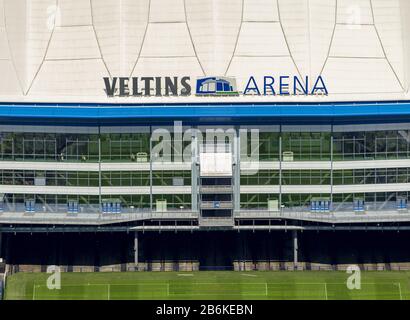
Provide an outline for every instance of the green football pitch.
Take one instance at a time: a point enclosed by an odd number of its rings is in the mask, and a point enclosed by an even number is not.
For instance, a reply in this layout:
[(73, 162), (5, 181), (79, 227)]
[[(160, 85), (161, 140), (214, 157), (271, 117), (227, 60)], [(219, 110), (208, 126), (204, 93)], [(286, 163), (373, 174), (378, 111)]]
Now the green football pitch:
[(166, 272), (92, 273), (61, 273), (61, 288), (52, 290), (47, 288), (47, 278), (51, 275), (44, 273), (18, 273), (8, 277), (5, 298), (10, 299), (43, 300), (81, 300), (88, 299), (99, 300), (162, 299), (166, 300), (183, 299), (202, 299), (209, 300), (232, 299), (300, 299), (328, 300), (341, 299), (392, 299), (396, 300), (410, 299), (410, 272), (361, 272), (360, 289), (348, 289), (347, 280), (350, 275), (343, 272), (316, 272), (312, 271), (304, 272), (203, 272), (188, 273)]

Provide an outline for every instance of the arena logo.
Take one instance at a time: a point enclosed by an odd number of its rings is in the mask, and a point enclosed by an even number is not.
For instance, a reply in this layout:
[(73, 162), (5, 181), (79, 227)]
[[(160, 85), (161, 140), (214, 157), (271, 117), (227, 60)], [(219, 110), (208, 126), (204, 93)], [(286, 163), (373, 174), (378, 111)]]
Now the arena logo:
[[(276, 78), (272, 76), (264, 76), (258, 79), (251, 75), (247, 80), (244, 90), (238, 91), (235, 77), (214, 76), (197, 78), (195, 96), (237, 96), (242, 95), (246, 96), (253, 95), (263, 96), (276, 95), (284, 96), (293, 95), (327, 95), (328, 91), (324, 80), (320, 75), (312, 82), (308, 75), (303, 78), (296, 76), (285, 76), (283, 75)], [(178, 77), (172, 77), (113, 77), (112, 79), (104, 76), (105, 91), (108, 97), (121, 96), (119, 97), (164, 96), (190, 96), (192, 89), (190, 84), (191, 80), (190, 76)]]
[(205, 77), (201, 78), (198, 78), (196, 84), (196, 95), (199, 96), (236, 96), (240, 93), (237, 91), (236, 80), (235, 78), (227, 77)]
[(108, 97), (112, 97), (116, 96), (125, 97), (131, 96), (135, 97), (146, 96), (187, 96), (191, 94), (190, 76), (181, 77), (130, 77), (132, 78), (124, 77), (114, 77), (111, 79), (107, 77), (103, 78), (105, 86), (105, 91)]
[[(244, 95), (279, 95), (283, 96), (294, 95), (328, 95), (328, 91), (324, 79), (319, 75), (313, 82), (308, 75), (303, 78), (296, 76), (292, 76), (282, 75), (277, 78), (270, 76), (264, 76), (260, 80), (252, 76), (248, 79), (246, 86), (243, 92)], [(312, 82), (314, 86), (311, 86)]]
[(303, 79), (297, 76), (284, 76), (282, 75), (277, 78), (270, 76), (264, 76), (260, 79), (250, 76), (243, 91), (237, 91), (236, 79), (232, 77), (206, 77), (197, 79), (196, 90), (196, 96), (237, 96), (241, 94), (246, 96), (251, 95), (265, 96), (272, 95), (318, 95), (320, 94), (325, 95), (329, 94), (323, 78), (319, 75), (312, 83), (308, 75)]

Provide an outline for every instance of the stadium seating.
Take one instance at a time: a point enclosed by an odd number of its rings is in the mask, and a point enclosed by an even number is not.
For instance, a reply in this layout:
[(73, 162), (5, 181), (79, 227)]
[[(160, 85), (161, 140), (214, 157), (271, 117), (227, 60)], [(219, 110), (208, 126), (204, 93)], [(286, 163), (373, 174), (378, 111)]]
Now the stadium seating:
[(177, 270), (177, 264), (174, 262), (166, 261), (164, 262), (163, 263), (163, 271), (173, 271)]
[(178, 265), (178, 271), (198, 271), (199, 269), (199, 262), (197, 261), (180, 261)]
[(94, 272), (94, 267), (92, 266), (73, 266), (73, 272)]
[(190, 263), (186, 261), (180, 261), (178, 264), (178, 270), (181, 271), (192, 271), (192, 269)]
[(399, 262), (397, 263), (390, 263), (391, 269), (391, 270), (396, 271), (409, 271), (410, 269), (410, 263), (406, 262)]
[(39, 265), (28, 265), (20, 264), (18, 270), (20, 272), (41, 272), (41, 266)]
[(280, 266), (279, 262), (275, 261), (269, 261), (269, 270), (274, 271), (278, 271), (280, 270)]
[(269, 262), (267, 261), (260, 261), (256, 262), (256, 270), (261, 271), (265, 271), (269, 270)]
[(121, 270), (121, 264), (116, 264), (112, 265), (108, 265), (100, 266), (99, 269), (100, 272), (120, 272)]
[(149, 263), (149, 271), (163, 271), (162, 267), (162, 263), (157, 261), (152, 261), (154, 262)]

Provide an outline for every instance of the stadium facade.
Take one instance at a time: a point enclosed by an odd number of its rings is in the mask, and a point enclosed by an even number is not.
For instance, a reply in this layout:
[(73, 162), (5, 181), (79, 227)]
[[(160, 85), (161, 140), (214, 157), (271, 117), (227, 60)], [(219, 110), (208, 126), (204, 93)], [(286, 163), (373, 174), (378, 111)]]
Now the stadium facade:
[(287, 263), (293, 267), (314, 263), (329, 265), (357, 262), (389, 263), (389, 267), (410, 262), (406, 241), (410, 227), (408, 204), (410, 186), (410, 6), (407, 0), (239, 0), (199, 2), (194, 0), (97, 0), (0, 0), (0, 194), (1, 255), (8, 264), (39, 266), (49, 264), (94, 266), (119, 265), (123, 268), (193, 268), (209, 266), (235, 266), (239, 268), (274, 268)]

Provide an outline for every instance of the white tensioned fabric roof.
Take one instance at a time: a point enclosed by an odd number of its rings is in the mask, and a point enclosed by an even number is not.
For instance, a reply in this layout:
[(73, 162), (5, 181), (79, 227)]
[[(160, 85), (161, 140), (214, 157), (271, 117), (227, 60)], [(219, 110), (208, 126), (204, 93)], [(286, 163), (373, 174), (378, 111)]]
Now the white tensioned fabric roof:
[[(143, 0), (0, 0), (0, 101), (67, 102), (164, 102), (195, 102), (222, 101), (226, 102), (291, 101), (337, 101), (410, 99), (410, 0), (404, 0)], [(257, 97), (147, 97), (107, 98), (102, 77), (189, 76), (194, 91), (196, 78), (204, 75), (236, 77), (238, 88), (244, 88), (250, 75), (260, 80), (266, 75), (277, 77), (284, 75), (315, 78), (322, 74), (329, 92), (329, 96)]]

